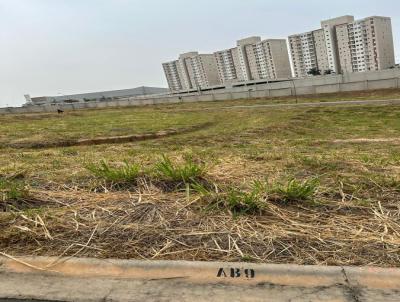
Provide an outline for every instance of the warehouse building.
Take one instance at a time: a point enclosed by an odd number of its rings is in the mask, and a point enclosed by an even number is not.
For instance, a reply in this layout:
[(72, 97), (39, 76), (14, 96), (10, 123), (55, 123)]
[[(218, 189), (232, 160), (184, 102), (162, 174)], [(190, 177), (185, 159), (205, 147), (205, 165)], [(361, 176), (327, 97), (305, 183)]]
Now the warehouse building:
[(150, 87), (143, 86), (138, 88), (119, 90), (97, 92), (78, 94), (69, 95), (51, 96), (35, 97), (31, 98), (28, 96), (26, 96), (28, 106), (29, 105), (41, 105), (50, 104), (77, 103), (84, 102), (101, 101), (105, 101), (116, 100), (120, 98), (145, 96), (150, 95), (165, 94), (169, 92), (168, 88)]

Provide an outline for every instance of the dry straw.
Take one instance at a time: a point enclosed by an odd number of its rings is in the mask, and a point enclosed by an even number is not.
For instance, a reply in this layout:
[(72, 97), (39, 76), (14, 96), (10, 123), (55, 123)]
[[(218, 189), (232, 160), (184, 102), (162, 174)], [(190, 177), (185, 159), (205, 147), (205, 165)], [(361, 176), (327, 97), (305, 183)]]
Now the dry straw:
[(147, 182), (140, 191), (128, 193), (124, 192), (90, 193), (73, 189), (65, 191), (36, 191), (32, 193), (52, 210), (28, 217), (16, 211), (8, 214), (8, 219), (1, 219), (0, 249), (3, 255), (44, 255), (66, 257), (79, 256), (104, 258), (145, 259), (175, 259), (217, 261), (246, 261), (270, 263), (287, 263), (321, 265), (359, 265), (400, 266), (400, 209), (398, 203), (379, 203), (367, 205), (357, 205), (353, 198), (339, 189), (341, 195), (339, 201), (325, 200), (322, 192), (317, 198), (323, 205), (283, 204), (270, 200), (261, 214), (233, 216), (227, 211), (220, 210), (206, 211), (204, 202), (195, 195), (184, 193), (163, 193)]

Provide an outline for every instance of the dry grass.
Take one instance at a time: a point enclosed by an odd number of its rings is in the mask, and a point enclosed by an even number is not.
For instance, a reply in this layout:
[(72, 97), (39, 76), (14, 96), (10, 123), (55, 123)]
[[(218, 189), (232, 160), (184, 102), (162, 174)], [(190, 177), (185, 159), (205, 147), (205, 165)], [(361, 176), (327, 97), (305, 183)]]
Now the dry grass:
[[(177, 105), (92, 111), (67, 114), (63, 117), (49, 115), (5, 116), (0, 118), (0, 178), (21, 180), (28, 194), (17, 200), (0, 200), (0, 253), (11, 255), (40, 255), (112, 258), (205, 260), (336, 265), (376, 265), (390, 267), (400, 267), (400, 106), (382, 106), (275, 109), (265, 108), (225, 111), (200, 111), (202, 107), (231, 105), (235, 102), (193, 104), (194, 111), (178, 111), (186, 106)], [(201, 181), (208, 189), (218, 192), (218, 199), (224, 201), (231, 189), (253, 199), (251, 184), (255, 181), (265, 181), (271, 184), (283, 184), (275, 190), (268, 190), (254, 197), (263, 204), (255, 211), (234, 212), (222, 202), (216, 207), (209, 207), (215, 199), (193, 189), (192, 183), (181, 181), (182, 185), (165, 187), (169, 180), (150, 172), (164, 153), (178, 168), (189, 158), (202, 165)], [(69, 139), (74, 140), (157, 132), (167, 129), (187, 129), (210, 123), (209, 127), (158, 139), (114, 144), (34, 149), (13, 149), (4, 144), (52, 142)], [(138, 163), (143, 169), (138, 180), (121, 187), (94, 176), (84, 167), (87, 162), (98, 162), (104, 159), (113, 167), (121, 167), (125, 161)], [(288, 202), (284, 195), (292, 179), (294, 188), (314, 177), (319, 180), (318, 190), (311, 190), (314, 202)], [(374, 94), (374, 98), (396, 96), (397, 92)]]
[(34, 195), (41, 199), (52, 212), (32, 209), (29, 213), (13, 211), (6, 214), (13, 218), (11, 228), (4, 220), (0, 222), (2, 229), (7, 231), (0, 234), (2, 252), (16, 255), (37, 254), (58, 256), (62, 255), (85, 256), (105, 258), (110, 257), (148, 259), (181, 259), (190, 260), (247, 261), (260, 262), (335, 265), (365, 265), (398, 266), (400, 262), (400, 241), (399, 206), (395, 203), (391, 204), (355, 205), (349, 195), (342, 193), (342, 200), (317, 206), (283, 205), (271, 201), (261, 214), (232, 217), (230, 213), (223, 211), (203, 211), (204, 204), (197, 197), (179, 193), (165, 194), (143, 183), (143, 190), (135, 193), (124, 193), (112, 192), (97, 194), (73, 190), (67, 191), (36, 191)]

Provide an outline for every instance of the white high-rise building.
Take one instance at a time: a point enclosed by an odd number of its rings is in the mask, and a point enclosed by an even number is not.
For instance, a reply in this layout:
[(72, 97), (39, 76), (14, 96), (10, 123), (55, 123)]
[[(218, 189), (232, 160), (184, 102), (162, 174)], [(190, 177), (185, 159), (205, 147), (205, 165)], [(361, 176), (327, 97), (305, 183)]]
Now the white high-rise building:
[(189, 73), (189, 68), (191, 59), (189, 58), (199, 55), (198, 52), (189, 52), (180, 55), (178, 61), (178, 71), (181, 82), (182, 89), (185, 90), (189, 90), (194, 88), (195, 87), (193, 79), (190, 78)]
[(189, 52), (180, 55), (178, 60), (168, 62), (163, 64), (164, 71), (169, 87), (171, 91), (176, 91), (196, 89), (201, 89), (220, 84), (221, 83), (219, 78), (216, 59), (213, 54), (200, 54), (197, 52)]
[(238, 65), (237, 69), (238, 75), (238, 81), (249, 81), (254, 79), (251, 72), (251, 65), (255, 65), (255, 55), (253, 47), (256, 43), (261, 42), (261, 37), (251, 37), (243, 39), (237, 41), (238, 59)]
[(374, 16), (355, 21), (353, 16), (344, 16), (320, 22), (322, 29), (296, 35), (289, 36), (289, 44), (292, 60), (293, 69), (295, 77), (302, 77), (307, 76), (311, 69), (316, 69), (323, 73), (360, 72), (370, 70), (380, 70), (389, 68), (395, 65), (394, 49), (391, 22), (390, 18)]
[(336, 40), (336, 33), (335, 29), (337, 25), (344, 23), (352, 22), (354, 18), (350, 16), (344, 16), (338, 18), (322, 21), (321, 24), (322, 28), (312, 31), (289, 36), (289, 44), (292, 60), (294, 75), (296, 77), (306, 77), (311, 69), (316, 69), (323, 73), (327, 71), (337, 73), (340, 71)]
[(339, 61), (337, 44), (336, 29), (337, 25), (346, 24), (350, 23), (354, 21), (354, 16), (343, 16), (327, 20), (321, 21), (321, 27), (324, 32), (325, 38), (325, 42), (327, 53), (328, 69), (336, 73), (340, 73), (340, 66)]
[(325, 42), (325, 34), (324, 30), (320, 29), (292, 36), (290, 36), (288, 40), (291, 54), (294, 74), (295, 77), (305, 77), (311, 69), (317, 69), (323, 72), (330, 69), (328, 58), (328, 48)]
[(237, 68), (239, 59), (238, 54), (238, 48), (232, 48), (230, 49), (222, 50), (214, 53), (216, 59), (218, 71), (221, 83), (229, 83), (238, 81), (238, 75)]
[(393, 38), (392, 32), (391, 19), (387, 17), (372, 16), (364, 19), (355, 21), (351, 23), (341, 25), (336, 28), (336, 32), (340, 64), (343, 72), (359, 72), (371, 70), (379, 70), (391, 68), (395, 65), (395, 60)]
[(255, 58), (255, 64), (251, 61), (250, 68), (253, 80), (264, 79), (268, 79), (289, 78), (291, 75), (291, 71), (286, 40), (282, 39), (268, 39), (259, 42), (253, 45), (253, 49), (249, 54), (250, 59), (254, 54)]
[(237, 41), (237, 47), (235, 48), (219, 51), (215, 53), (220, 77), (222, 83), (244, 81), (267, 79), (288, 78), (291, 76), (290, 64), (286, 40), (282, 39), (268, 39), (262, 41), (260, 37), (251, 37)]
[(314, 39), (314, 32), (310, 31), (312, 32), (308, 32), (296, 35), (293, 35), (288, 38), (291, 52), (292, 61), (294, 72), (295, 77), (302, 77), (306, 76), (308, 71), (315, 68), (318, 68), (318, 64), (316, 54), (316, 49)]
[(190, 80), (192, 84), (192, 88), (199, 89), (203, 89), (212, 86), (218, 85), (221, 83), (219, 78), (217, 64), (214, 54), (198, 54), (187, 59), (187, 64), (189, 76)]
[(181, 80), (178, 69), (180, 68), (178, 59), (177, 60), (161, 64), (163, 65), (164, 72), (170, 89), (170, 90), (174, 91), (178, 91), (183, 90), (183, 88)]

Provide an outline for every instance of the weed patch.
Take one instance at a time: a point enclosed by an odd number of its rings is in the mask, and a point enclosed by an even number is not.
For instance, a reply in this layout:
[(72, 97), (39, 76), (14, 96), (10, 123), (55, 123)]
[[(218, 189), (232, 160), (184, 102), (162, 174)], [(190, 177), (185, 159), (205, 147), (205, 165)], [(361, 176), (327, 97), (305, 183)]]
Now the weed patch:
[(29, 191), (26, 187), (25, 183), (21, 180), (17, 179), (12, 179), (0, 178), (0, 211), (6, 212), (11, 208), (19, 209), (28, 206)]
[(19, 180), (0, 178), (0, 197), (1, 201), (8, 201), (12, 200), (16, 201), (21, 200), (28, 197), (28, 190), (26, 189), (25, 184), (23, 181)]
[(167, 156), (163, 155), (161, 159), (156, 163), (154, 170), (157, 178), (167, 186), (172, 186), (176, 188), (184, 187), (188, 184), (195, 184), (203, 181), (203, 178), (206, 172), (206, 167), (204, 163), (200, 163), (196, 162), (191, 158), (185, 158), (184, 163), (178, 163), (174, 162)]
[(234, 215), (247, 214), (254, 214), (259, 213), (265, 208), (267, 201), (267, 191), (265, 187), (258, 182), (252, 184), (250, 191), (245, 191), (238, 189), (234, 188), (229, 190), (224, 198), (223, 198), (216, 204), (220, 207), (221, 205), (229, 209)]
[(269, 191), (271, 193), (276, 195), (275, 198), (276, 200), (281, 201), (285, 203), (296, 203), (301, 202), (312, 201), (319, 187), (319, 180), (315, 178), (314, 179), (310, 179), (303, 181), (299, 181), (295, 179), (291, 179), (286, 183), (279, 183), (273, 184)]
[(136, 181), (140, 175), (141, 171), (140, 165), (133, 163), (129, 163), (125, 161), (122, 166), (112, 166), (104, 160), (103, 160), (98, 163), (90, 163), (86, 165), (86, 168), (96, 177), (105, 181), (109, 183), (116, 184), (128, 184)]
[(208, 203), (207, 210), (219, 209), (226, 209), (234, 215), (255, 214), (261, 214), (264, 209), (268, 206), (268, 203), (274, 201), (283, 204), (294, 204), (313, 201), (314, 196), (317, 192), (320, 182), (316, 179), (306, 180), (302, 182), (295, 179), (292, 179), (285, 184), (279, 183), (271, 183), (260, 181), (254, 181), (251, 185), (249, 189), (241, 189), (233, 186), (229, 186), (221, 190), (216, 185), (214, 190), (207, 188), (200, 184), (195, 184), (191, 185), (191, 189), (201, 195)]

